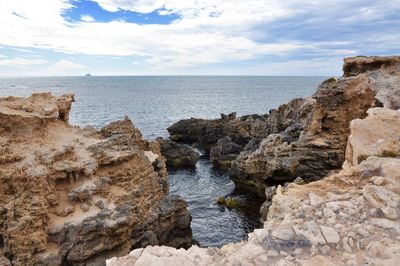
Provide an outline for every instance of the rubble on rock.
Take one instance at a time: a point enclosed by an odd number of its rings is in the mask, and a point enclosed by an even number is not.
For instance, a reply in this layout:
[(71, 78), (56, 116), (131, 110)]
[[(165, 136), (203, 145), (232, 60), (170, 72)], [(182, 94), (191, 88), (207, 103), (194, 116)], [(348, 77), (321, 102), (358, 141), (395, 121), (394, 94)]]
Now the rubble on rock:
[(53, 96), (49, 93), (39, 93), (27, 98), (8, 97), (0, 99), (0, 208), (0, 262), (10, 260), (13, 265), (102, 265), (107, 257), (127, 254), (129, 250), (150, 245), (168, 245), (176, 247), (189, 247), (192, 242), (190, 224), (190, 216), (187, 210), (187, 204), (179, 197), (168, 195), (168, 188), (166, 167), (157, 142), (143, 140), (140, 133), (128, 118), (121, 121), (114, 122), (98, 131), (89, 127), (82, 129), (68, 124), (69, 114), (74, 95)]
[[(302, 185), (291, 183), (287, 187), (278, 186), (263, 229), (257, 229), (249, 235), (248, 241), (226, 245), (221, 248), (202, 248), (194, 246), (187, 250), (156, 246), (133, 250), (128, 256), (107, 260), (107, 266), (151, 265), (311, 265), (398, 265), (400, 258), (400, 155), (391, 153), (398, 150), (399, 140), (400, 112), (382, 108), (375, 108), (368, 111), (369, 116), (362, 120), (356, 120), (351, 123), (351, 136), (347, 150), (346, 158), (353, 158), (353, 154), (364, 154), (365, 158), (360, 162), (349, 161), (340, 173), (334, 173), (321, 180)], [(388, 152), (381, 153), (380, 144), (390, 148)]]

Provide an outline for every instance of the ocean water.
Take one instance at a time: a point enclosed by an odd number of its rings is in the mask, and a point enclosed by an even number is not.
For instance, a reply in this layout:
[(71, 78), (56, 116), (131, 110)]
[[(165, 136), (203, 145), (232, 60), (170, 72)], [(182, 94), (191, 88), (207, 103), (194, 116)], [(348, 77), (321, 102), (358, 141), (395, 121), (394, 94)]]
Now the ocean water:
[[(74, 93), (76, 101), (73, 106), (70, 117), (71, 124), (82, 126), (91, 125), (97, 128), (128, 115), (142, 132), (145, 138), (154, 139), (159, 136), (168, 137), (167, 127), (178, 120), (192, 117), (207, 118), (218, 118), (221, 113), (236, 112), (240, 115), (249, 114), (263, 114), (294, 98), (311, 95), (326, 77), (281, 77), (247, 76), (145, 76), (120, 77), (51, 77), (19, 78), (0, 78), (0, 97), (12, 95), (17, 96), (28, 96), (33, 93), (49, 91), (55, 94)], [(209, 161), (201, 158), (194, 170), (170, 171), (170, 192), (183, 197), (189, 204), (189, 210), (192, 216), (192, 226), (194, 238), (203, 246), (220, 246), (227, 243), (243, 240), (249, 232), (260, 226), (258, 211), (261, 201), (250, 194), (237, 190), (229, 177), (213, 169)], [(230, 210), (216, 205), (216, 198), (231, 194), (247, 207), (242, 210)]]

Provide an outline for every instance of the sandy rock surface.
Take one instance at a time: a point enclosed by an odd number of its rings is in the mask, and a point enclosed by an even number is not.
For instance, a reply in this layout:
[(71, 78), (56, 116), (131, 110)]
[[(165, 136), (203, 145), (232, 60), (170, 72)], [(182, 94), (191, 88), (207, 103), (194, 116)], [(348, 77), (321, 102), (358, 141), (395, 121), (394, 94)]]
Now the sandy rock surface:
[(0, 99), (0, 184), (0, 261), (9, 260), (15, 265), (103, 265), (107, 257), (127, 254), (131, 249), (152, 244), (169, 245), (176, 247), (190, 246), (191, 242), (190, 216), (186, 208), (187, 204), (180, 198), (168, 195), (167, 175), (164, 158), (160, 154), (159, 143), (146, 141), (128, 118), (114, 122), (98, 131), (89, 127), (82, 129), (68, 124), (69, 112), (74, 99), (73, 95), (54, 96), (49, 93), (39, 93), (27, 98), (8, 97)]

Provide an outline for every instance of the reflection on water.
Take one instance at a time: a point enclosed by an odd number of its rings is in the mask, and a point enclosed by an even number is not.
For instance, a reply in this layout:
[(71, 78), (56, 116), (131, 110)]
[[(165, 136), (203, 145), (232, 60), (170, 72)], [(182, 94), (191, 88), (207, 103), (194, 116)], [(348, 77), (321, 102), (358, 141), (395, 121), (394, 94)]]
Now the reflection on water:
[[(200, 159), (196, 166), (196, 170), (176, 170), (169, 173), (170, 192), (181, 196), (189, 203), (189, 210), (192, 216), (192, 225), (194, 239), (198, 241), (201, 246), (220, 246), (232, 242), (238, 242), (246, 238), (247, 234), (260, 226), (259, 219), (259, 210), (262, 200), (246, 192), (235, 190), (235, 186), (228, 176), (213, 169), (210, 161), (205, 159)], [(217, 204), (216, 199), (220, 196), (224, 196), (229, 194), (239, 201), (245, 207), (240, 210), (230, 210)]]

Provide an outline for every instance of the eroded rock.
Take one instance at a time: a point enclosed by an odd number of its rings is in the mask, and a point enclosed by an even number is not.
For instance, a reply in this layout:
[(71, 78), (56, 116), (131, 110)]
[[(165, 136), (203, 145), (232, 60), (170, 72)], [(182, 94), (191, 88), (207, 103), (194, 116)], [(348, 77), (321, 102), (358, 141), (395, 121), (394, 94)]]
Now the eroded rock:
[[(114, 122), (98, 131), (92, 128), (81, 129), (68, 124), (69, 110), (74, 99), (73, 95), (53, 96), (49, 93), (39, 93), (27, 98), (8, 97), (0, 99), (0, 199), (0, 253), (7, 257), (13, 265), (103, 265), (106, 258), (126, 254), (133, 248), (143, 247), (150, 244), (170, 245), (176, 247), (188, 247), (192, 244), (189, 214), (186, 203), (180, 198), (167, 195), (168, 189), (166, 166), (157, 142), (149, 142), (141, 138), (140, 132), (127, 117), (123, 120)], [(2, 264), (5, 259), (0, 257)]]
[(160, 143), (161, 153), (167, 160), (167, 165), (173, 168), (195, 167), (197, 162), (200, 157), (199, 153), (198, 153), (190, 147), (180, 144), (176, 143), (172, 141), (161, 138), (157, 138), (157, 141)]

